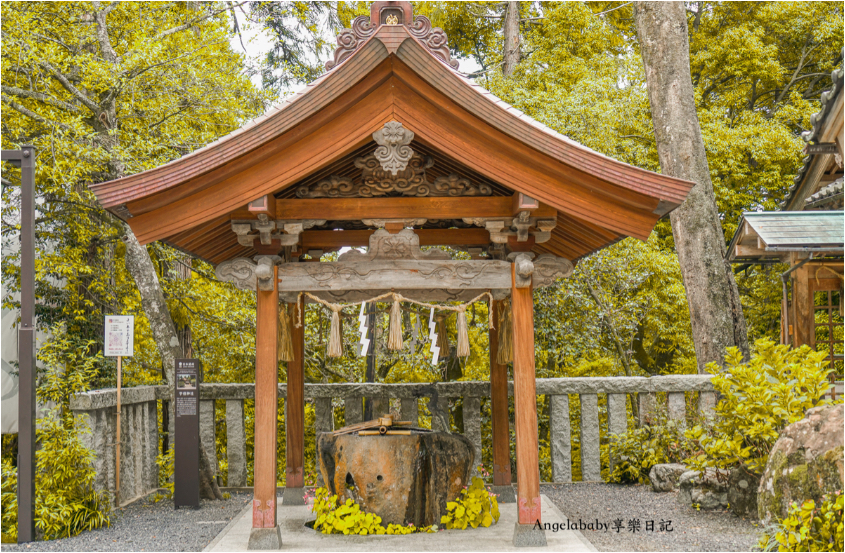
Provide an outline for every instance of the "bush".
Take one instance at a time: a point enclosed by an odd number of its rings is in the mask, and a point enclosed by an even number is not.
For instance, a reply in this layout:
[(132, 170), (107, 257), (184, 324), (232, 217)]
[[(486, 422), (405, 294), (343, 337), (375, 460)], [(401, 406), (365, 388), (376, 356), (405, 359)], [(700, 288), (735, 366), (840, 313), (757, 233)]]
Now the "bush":
[[(70, 337), (62, 326), (51, 327), (51, 338), (40, 347), (38, 358), (46, 367), (39, 371), (37, 395), (38, 402), (55, 405), (44, 417), (37, 420), (36, 437), (39, 447), (35, 455), (35, 525), (47, 540), (77, 535), (83, 531), (109, 525), (110, 504), (107, 494), (96, 491), (94, 487), (96, 473), (92, 465), (94, 454), (82, 444), (81, 435), (90, 431), (80, 416), (74, 416), (69, 407), (71, 395), (88, 390), (90, 382), (97, 372), (97, 363), (102, 357), (88, 355), (94, 343)], [(16, 470), (11, 463), (3, 459), (2, 514), (3, 535), (17, 539), (17, 487)]]
[(38, 436), (41, 447), (36, 453), (36, 478), (35, 523), (37, 528), (44, 532), (45, 540), (74, 536), (85, 530), (90, 530), (109, 525), (110, 504), (107, 494), (94, 490), (95, 471), (92, 465), (93, 452), (81, 444), (80, 433), (90, 432), (79, 417), (75, 418), (71, 415), (59, 416), (57, 407), (49, 416), (39, 420)]
[(2, 511), (0, 517), (0, 525), (2, 525), (2, 543), (17, 543), (17, 473), (16, 468), (9, 459), (2, 459), (2, 460), (2, 498), (0, 501), (2, 504)]
[(817, 508), (813, 499), (808, 499), (801, 505), (793, 503), (786, 518), (769, 529), (760, 539), (757, 547), (763, 551), (839, 551), (843, 551), (843, 497), (840, 491), (834, 495), (828, 494), (823, 497), (821, 505)]
[(649, 483), (648, 475), (652, 467), (657, 464), (681, 462), (687, 457), (695, 452), (695, 444), (684, 437), (684, 428), (681, 422), (668, 419), (665, 413), (658, 413), (654, 424), (629, 430), (623, 434), (610, 436), (610, 454), (615, 463), (613, 470), (607, 481), (614, 483)]
[(466, 529), (468, 525), (475, 529), (479, 526), (488, 527), (499, 520), (500, 515), (496, 495), (488, 491), (481, 479), (473, 476), (471, 485), (461, 491), (461, 496), (452, 502), (447, 502), (447, 514), (441, 517), (441, 524), (445, 525), (446, 529)]
[(712, 362), (707, 368), (713, 373), (712, 384), (721, 397), (716, 409), (716, 417), (712, 430), (697, 426), (686, 432), (686, 438), (700, 443), (702, 452), (685, 460), (693, 470), (703, 470), (707, 467), (727, 469), (742, 465), (752, 473), (760, 474), (764, 469), (770, 452), (783, 428), (802, 419), (808, 409), (828, 403), (821, 397), (831, 388), (827, 378), (831, 372), (825, 353), (812, 351), (807, 345), (793, 351), (787, 345), (778, 345), (766, 339), (756, 341), (751, 361), (743, 363), (742, 356), (736, 348), (728, 348), (724, 369)]

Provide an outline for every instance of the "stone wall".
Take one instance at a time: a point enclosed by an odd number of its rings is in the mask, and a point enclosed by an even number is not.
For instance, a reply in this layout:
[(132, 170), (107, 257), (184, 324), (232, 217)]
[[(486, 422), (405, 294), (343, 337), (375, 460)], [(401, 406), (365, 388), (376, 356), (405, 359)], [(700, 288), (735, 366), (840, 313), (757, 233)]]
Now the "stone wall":
[[(537, 379), (537, 395), (549, 395), (551, 410), (549, 440), (551, 448), (552, 477), (555, 482), (572, 482), (572, 463), (570, 397), (578, 396), (581, 418), (574, 423), (580, 427), (582, 480), (597, 481), (601, 479), (600, 445), (602, 437), (600, 425), (600, 403), (605, 403), (607, 411), (607, 431), (612, 434), (623, 433), (628, 427), (627, 394), (637, 394), (642, 424), (656, 408), (656, 393), (666, 393), (669, 417), (681, 420), (686, 416), (686, 393), (698, 392), (698, 408), (705, 416), (712, 416), (716, 396), (708, 375), (672, 375), (674, 376)], [(438, 406), (428, 405), (429, 409), (442, 410), (450, 399), (463, 398), (464, 435), (472, 442), (479, 465), (482, 448), (481, 420), (482, 398), (489, 397), (489, 382), (448, 382), (431, 384), (392, 384), (370, 383), (305, 384), (305, 396), (315, 407), (315, 429), (316, 433), (332, 431), (334, 422), (332, 398), (342, 400), (347, 424), (360, 422), (363, 416), (362, 399), (366, 397), (380, 400), (399, 399), (401, 419), (418, 422), (421, 400), (437, 399)], [(158, 486), (156, 460), (158, 442), (157, 401), (170, 399), (166, 386), (147, 386), (122, 390), (122, 402), (121, 497), (127, 499), (149, 492)], [(243, 400), (254, 398), (254, 385), (250, 383), (226, 384), (206, 383), (201, 386), (200, 431), (215, 471), (219, 471), (214, 446), (217, 413), (225, 412), (228, 472), (228, 486), (246, 487), (247, 473)], [(71, 404), (73, 411), (84, 414), (94, 432), (88, 439), (96, 455), (97, 487), (111, 491), (114, 487), (114, 435), (116, 392), (112, 389), (94, 391), (74, 397)], [(286, 398), (286, 384), (279, 384), (279, 398)], [(214, 410), (216, 401), (225, 402), (225, 409)], [(513, 385), (509, 382), (509, 394), (513, 395)], [(431, 418), (434, 426), (438, 425), (436, 416)]]
[[(122, 389), (121, 400), (121, 451), (120, 490), (121, 504), (158, 488), (158, 468), (156, 461), (158, 450), (158, 429), (156, 387), (147, 387)], [(94, 465), (97, 473), (95, 485), (98, 490), (106, 490), (113, 494), (115, 489), (116, 425), (116, 415), (117, 395), (115, 389), (95, 391), (75, 396), (71, 401), (71, 409), (76, 414), (81, 415), (92, 432), (83, 434), (83, 443), (95, 453)]]

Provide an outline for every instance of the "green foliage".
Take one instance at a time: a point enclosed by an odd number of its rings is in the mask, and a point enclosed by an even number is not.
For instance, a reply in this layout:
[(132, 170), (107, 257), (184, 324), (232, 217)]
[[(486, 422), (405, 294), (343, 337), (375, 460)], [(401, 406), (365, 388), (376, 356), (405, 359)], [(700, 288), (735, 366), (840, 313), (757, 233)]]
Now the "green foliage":
[(82, 445), (81, 434), (91, 432), (85, 425), (83, 416), (61, 415), (57, 407), (46, 417), (39, 419), (38, 438), (41, 447), (36, 452), (36, 470), (35, 525), (43, 532), (46, 540), (74, 536), (83, 531), (110, 525), (110, 507), (108, 494), (95, 491), (94, 484), (96, 473), (92, 464), (94, 457), (93, 452)]
[(473, 477), (470, 486), (463, 489), (460, 496), (454, 501), (447, 502), (447, 514), (441, 517), (441, 522), (447, 530), (456, 529), (466, 529), (468, 525), (475, 529), (479, 526), (488, 527), (492, 524), (498, 522), (500, 516), (496, 494), (489, 491), (485, 486), (483, 481), (477, 477)]
[(678, 421), (669, 419), (663, 413), (656, 419), (654, 424), (631, 429), (623, 434), (611, 437), (610, 454), (615, 462), (614, 469), (607, 480), (613, 483), (648, 483), (650, 469), (657, 464), (681, 462), (695, 452), (694, 444), (684, 437), (684, 425)]
[(687, 438), (699, 442), (703, 451), (685, 462), (696, 470), (712, 467), (725, 469), (740, 465), (755, 473), (761, 473), (765, 467), (768, 456), (782, 429), (804, 417), (807, 409), (828, 403), (821, 397), (831, 388), (827, 378), (831, 372), (824, 352), (813, 352), (806, 346), (793, 350), (786, 345), (778, 345), (764, 338), (755, 343), (751, 360), (743, 364), (741, 353), (735, 348), (728, 348), (724, 368), (712, 363), (707, 368), (714, 374), (712, 384), (721, 397), (716, 409), (716, 418), (710, 431), (698, 425), (686, 432)]
[(843, 551), (843, 493), (839, 491), (834, 494), (826, 494), (818, 507), (811, 498), (799, 505), (793, 502), (785, 519), (777, 523), (763, 534), (758, 543), (758, 548), (763, 551)]
[[(159, 383), (160, 360), (133, 281), (124, 267), (123, 224), (100, 207), (86, 185), (156, 167), (217, 139), (262, 111), (267, 97), (252, 86), (243, 70), (243, 59), (229, 47), (227, 5), (218, 2), (18, 3), (2, 4), (3, 149), (13, 149), (24, 143), (37, 147), (36, 191), (39, 215), (36, 222), (36, 307), (40, 328), (64, 323), (70, 335), (96, 343), (91, 353), (101, 348), (103, 314), (120, 313), (136, 315), (136, 355), (124, 364), (126, 385)], [(255, 317), (243, 314), (254, 301), (253, 296), (216, 281), (208, 264), (188, 261), (188, 272), (201, 276), (171, 287), (170, 281), (183, 280), (174, 251), (160, 243), (149, 247), (171, 309), (182, 307), (174, 318), (193, 327), (195, 352), (213, 372), (236, 372), (228, 381), (248, 381), (254, 353), (247, 355)], [(4, 165), (2, 199), (3, 239), (15, 238), (19, 227), (19, 170)], [(19, 254), (5, 249), (2, 263), (5, 309), (18, 307), (14, 294), (19, 288)], [(99, 359), (95, 387), (115, 386), (115, 361)]]
[(2, 458), (2, 495), (0, 498), (0, 524), (2, 527), (2, 543), (16, 543), (17, 539), (17, 469), (12, 463), (10, 459)]
[[(51, 328), (51, 335), (38, 352), (38, 359), (44, 364), (36, 392), (40, 403), (52, 402), (54, 406), (37, 422), (36, 437), (40, 447), (36, 450), (35, 497), (35, 524), (47, 540), (73, 536), (83, 531), (110, 525), (110, 507), (108, 495), (94, 490), (96, 474), (93, 465), (94, 454), (82, 442), (83, 435), (90, 433), (82, 415), (74, 416), (69, 407), (71, 394), (88, 391), (100, 354), (92, 356), (87, 353), (92, 343), (66, 334), (63, 324)], [(3, 459), (3, 523), (4, 535), (17, 535), (16, 504), (17, 481), (14, 468), (8, 460)]]
[(166, 454), (159, 454), (155, 460), (159, 470), (158, 474), (159, 482), (159, 487), (167, 489), (166, 494), (156, 494), (155, 501), (157, 502), (163, 499), (167, 499), (172, 498), (174, 491), (174, 463), (175, 447), (170, 447)]
[(381, 517), (374, 514), (361, 511), (360, 506), (348, 498), (344, 503), (340, 503), (337, 495), (329, 495), (328, 489), (320, 487), (315, 490), (315, 500), (311, 511), (316, 514), (314, 529), (326, 534), (365, 535), (393, 535), (408, 534), (420, 532), (433, 532), (437, 530), (437, 525), (417, 528), (412, 525), (404, 526), (396, 524), (390, 524), (386, 527), (381, 525)]

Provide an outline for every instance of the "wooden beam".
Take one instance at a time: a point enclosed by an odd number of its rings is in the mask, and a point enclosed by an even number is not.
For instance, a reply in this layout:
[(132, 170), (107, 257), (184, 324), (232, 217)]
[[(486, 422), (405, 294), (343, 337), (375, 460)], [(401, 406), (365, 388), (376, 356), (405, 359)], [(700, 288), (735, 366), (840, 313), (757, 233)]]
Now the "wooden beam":
[[(333, 220), (390, 219), (415, 218), (443, 219), (478, 218), (505, 218), (514, 216), (514, 202), (511, 196), (475, 196), (471, 197), (413, 197), (349, 198), (285, 199), (276, 200), (276, 218), (283, 220), (322, 219)], [(557, 218), (557, 210), (541, 203), (539, 208), (532, 211), (532, 216), (542, 218)], [(256, 214), (241, 209), (230, 214), (230, 219), (244, 219), (257, 218)]]
[(537, 420), (534, 345), (533, 300), (532, 287), (517, 288), (516, 283), (516, 276), (512, 265), (512, 318), (513, 322), (514, 378), (517, 482), (518, 524), (534, 524), (541, 520), (541, 502), (539, 490), (539, 453)]
[(793, 287), (792, 293), (793, 303), (793, 317), (791, 321), (794, 336), (793, 347), (797, 348), (803, 345), (811, 345), (814, 341), (814, 299), (810, 289), (809, 269), (806, 265), (795, 270), (792, 283)]
[[(292, 326), (291, 330), (294, 355), (294, 360), (287, 363), (287, 393), (285, 402), (286, 454), (286, 488), (304, 488), (304, 341), (305, 337), (304, 326), (304, 303), (302, 303), (298, 319), (303, 322), (301, 327)], [(296, 318), (297, 304), (290, 304), (291, 310)]]
[(273, 528), (276, 524), (276, 492), (277, 470), (276, 449), (278, 398), (277, 346), (278, 302), (278, 291), (257, 291), (256, 334), (255, 405), (254, 487), (253, 516), (253, 528)]
[(493, 484), (497, 486), (511, 486), (510, 446), (508, 396), (508, 381), (507, 366), (497, 362), (499, 317), (498, 312), (499, 301), (491, 301), (489, 307), (493, 311), (494, 329), (489, 330), (489, 348), (491, 391), (492, 430), (493, 460)]
[(351, 261), (318, 263), (285, 263), (278, 268), (279, 280), (279, 290), (283, 292), (316, 291), (329, 292), (394, 289), (413, 290), (470, 290), (507, 289), (510, 283), (510, 263), (498, 260), (418, 260), (411, 259), (383, 260), (363, 260), (356, 262)]
[[(369, 239), (375, 230), (321, 230), (317, 231), (305, 231), (302, 235), (302, 250), (307, 251), (313, 249), (331, 250), (343, 247), (365, 247), (369, 245)], [(419, 236), (421, 246), (455, 245), (472, 246), (485, 246), (490, 244), (489, 232), (482, 228), (467, 228), (465, 229), (415, 229), (415, 233)]]

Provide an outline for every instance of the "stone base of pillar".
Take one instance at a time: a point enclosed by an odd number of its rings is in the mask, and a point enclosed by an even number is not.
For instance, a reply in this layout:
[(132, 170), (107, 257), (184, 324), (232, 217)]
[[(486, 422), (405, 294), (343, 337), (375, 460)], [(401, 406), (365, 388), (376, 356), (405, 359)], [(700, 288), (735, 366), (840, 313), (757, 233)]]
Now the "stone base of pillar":
[(305, 505), (305, 501), (304, 497), (306, 488), (302, 487), (293, 488), (295, 487), (285, 487), (282, 496), (282, 507), (295, 506), (300, 506)]
[(543, 547), (547, 546), (545, 532), (535, 524), (521, 524), (517, 522), (515, 525), (513, 540), (514, 547)]
[(498, 496), (497, 500), (499, 504), (506, 503), (516, 503), (516, 494), (514, 489), (512, 485), (497, 486), (493, 485), (491, 488), (492, 493), (497, 494)]
[(282, 540), (279, 525), (272, 528), (252, 528), (250, 534), (248, 545), (248, 550), (280, 550), (282, 545)]

